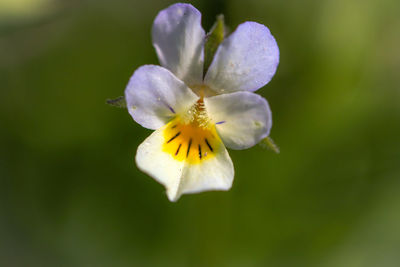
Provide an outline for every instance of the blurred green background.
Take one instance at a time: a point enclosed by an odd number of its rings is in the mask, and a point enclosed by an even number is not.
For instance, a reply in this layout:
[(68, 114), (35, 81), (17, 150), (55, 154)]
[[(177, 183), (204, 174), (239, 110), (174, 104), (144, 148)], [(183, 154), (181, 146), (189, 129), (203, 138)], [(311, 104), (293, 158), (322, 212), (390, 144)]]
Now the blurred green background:
[(277, 40), (281, 53), (281, 60), (277, 73), (271, 82), (258, 92), (268, 99), (273, 113), (274, 124), (271, 135), (281, 148), (281, 154), (275, 154), (258, 146), (244, 151), (230, 151), (236, 173), (233, 188), (228, 192), (210, 192), (184, 196), (176, 203), (168, 202), (163, 187), (137, 169), (134, 163), (135, 148), (152, 132), (136, 124), (125, 110), (106, 106), (105, 99), (122, 95), (129, 78), (135, 69), (144, 64), (159, 64), (151, 43), (151, 25), (157, 13), (173, 1), (97, 0), (76, 1), (36, 0), (0, 0), (0, 266), (338, 266), (400, 266), (400, 2), (396, 0), (343, 0), (233, 1), (215, 0), (191, 2), (203, 13), (203, 26), (208, 30), (217, 14), (224, 13), (228, 25), (233, 29), (241, 22), (252, 20), (267, 25)]

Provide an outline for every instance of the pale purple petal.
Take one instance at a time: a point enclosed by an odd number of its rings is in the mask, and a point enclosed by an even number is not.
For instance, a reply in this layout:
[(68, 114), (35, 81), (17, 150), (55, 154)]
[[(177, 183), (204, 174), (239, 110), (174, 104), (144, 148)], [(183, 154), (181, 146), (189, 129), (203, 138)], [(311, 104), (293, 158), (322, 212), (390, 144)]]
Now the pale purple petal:
[(145, 65), (136, 70), (130, 80), (125, 90), (125, 94), (128, 111), (136, 122), (149, 129), (157, 129), (161, 127), (173, 117), (177, 114), (185, 112), (197, 101), (198, 97), (181, 81), (177, 78), (168, 70), (162, 67), (153, 65)]
[(223, 94), (203, 99), (208, 114), (216, 125), (216, 128), (224, 143), (228, 148), (235, 149), (245, 149), (253, 146), (269, 135), (269, 132), (272, 125), (272, 118), (270, 109), (267, 101), (262, 97), (256, 94), (249, 92), (233, 92), (235, 93)]
[(205, 83), (219, 93), (223, 93), (237, 91), (255, 91), (268, 83), (275, 73), (279, 62), (279, 50), (276, 42), (268, 28), (261, 24), (254, 22), (246, 22), (238, 26), (236, 30), (222, 42), (218, 49), (205, 77)]
[(153, 24), (152, 33), (153, 44), (155, 48), (161, 65), (167, 68), (188, 85), (192, 85), (201, 83), (203, 76), (203, 67), (204, 55), (203, 50), (205, 33), (201, 25), (201, 13), (190, 4), (179, 4), (170, 5), (171, 6), (159, 12)]

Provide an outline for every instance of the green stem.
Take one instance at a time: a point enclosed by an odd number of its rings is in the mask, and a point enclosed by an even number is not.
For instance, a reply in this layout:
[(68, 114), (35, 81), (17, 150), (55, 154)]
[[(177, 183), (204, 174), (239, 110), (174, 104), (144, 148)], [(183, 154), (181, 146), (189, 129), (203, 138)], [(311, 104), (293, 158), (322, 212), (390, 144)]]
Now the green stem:
[(115, 99), (107, 99), (106, 102), (108, 104), (115, 107), (122, 108), (127, 108), (126, 101), (124, 96), (121, 96)]
[(203, 71), (204, 75), (205, 75), (208, 69), (211, 64), (218, 47), (221, 42), (223, 41), (224, 37), (225, 27), (224, 20), (224, 16), (222, 15), (218, 15), (216, 19), (216, 21), (208, 34), (207, 33), (204, 49), (204, 67)]
[(260, 144), (265, 147), (278, 154), (280, 153), (280, 149), (279, 148), (272, 139), (272, 138), (269, 137), (269, 136), (263, 139), (262, 140)]

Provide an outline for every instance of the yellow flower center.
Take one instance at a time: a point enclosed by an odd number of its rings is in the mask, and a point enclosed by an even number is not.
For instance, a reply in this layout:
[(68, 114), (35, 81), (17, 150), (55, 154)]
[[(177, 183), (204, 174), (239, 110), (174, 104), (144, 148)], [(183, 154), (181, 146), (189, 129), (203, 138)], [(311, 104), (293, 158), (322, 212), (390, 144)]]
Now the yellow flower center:
[(169, 154), (179, 161), (185, 161), (191, 164), (198, 164), (215, 156), (215, 155), (219, 150), (222, 142), (217, 133), (214, 124), (209, 122), (204, 106), (202, 97), (184, 116), (178, 116), (168, 123), (164, 131), (164, 137), (165, 141), (163, 145), (163, 151)]

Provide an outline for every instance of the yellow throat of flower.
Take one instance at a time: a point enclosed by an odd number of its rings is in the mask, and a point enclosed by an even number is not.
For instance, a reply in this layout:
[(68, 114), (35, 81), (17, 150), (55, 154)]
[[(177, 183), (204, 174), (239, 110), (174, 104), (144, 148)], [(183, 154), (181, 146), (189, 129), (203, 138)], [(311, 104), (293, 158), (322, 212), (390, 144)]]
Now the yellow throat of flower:
[(215, 155), (219, 150), (222, 142), (217, 133), (214, 124), (209, 121), (204, 105), (203, 98), (200, 98), (199, 100), (185, 115), (177, 116), (171, 121), (167, 125), (164, 131), (164, 138), (163, 151), (171, 155), (175, 159), (179, 161), (185, 161), (191, 164), (198, 164), (215, 156)]

